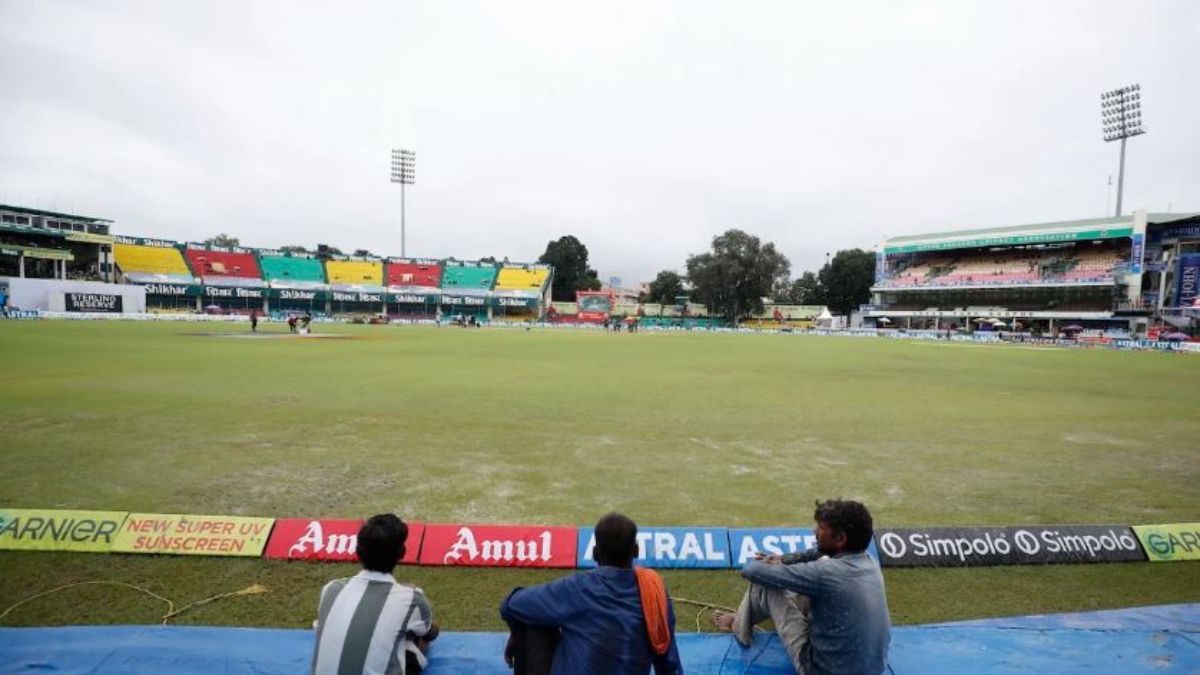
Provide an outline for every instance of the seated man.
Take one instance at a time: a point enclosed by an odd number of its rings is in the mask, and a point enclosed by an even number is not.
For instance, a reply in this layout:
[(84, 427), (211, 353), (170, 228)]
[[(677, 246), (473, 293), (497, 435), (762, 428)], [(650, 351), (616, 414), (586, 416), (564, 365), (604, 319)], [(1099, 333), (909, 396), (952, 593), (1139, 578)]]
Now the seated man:
[(741, 572), (751, 583), (736, 613), (718, 613), (713, 619), (718, 629), (732, 633), (743, 646), (751, 644), (754, 625), (770, 618), (798, 673), (805, 675), (879, 675), (885, 668), (891, 632), (883, 579), (878, 563), (866, 553), (874, 531), (870, 513), (860, 502), (830, 500), (818, 504), (815, 512), (817, 549), (783, 556), (760, 556), (746, 564)]
[(311, 675), (345, 675), (349, 674), (392, 675), (420, 673), (426, 664), (424, 652), (429, 642), (437, 638), (438, 626), (432, 622), (430, 605), (421, 589), (397, 583), (391, 573), (404, 554), (408, 528), (397, 516), (390, 514), (372, 516), (361, 526), (357, 539), (357, 554), (364, 570), (355, 576), (331, 581), (321, 591), (316, 627), (316, 644)]
[[(652, 666), (656, 675), (674, 675), (682, 672), (674, 632), (674, 610), (660, 576), (651, 570), (631, 567), (638, 554), (636, 523), (622, 514), (610, 513), (596, 523), (594, 556), (598, 567), (541, 586), (515, 589), (501, 604), (500, 617), (509, 623), (517, 640), (510, 640), (505, 656), (509, 666), (549, 662), (546, 654), (522, 653), (517, 648), (553, 650), (552, 668), (527, 667), (516, 675), (532, 675), (533, 671), (565, 675), (646, 675)], [(549, 639), (537, 628), (553, 630)], [(522, 645), (521, 635), (532, 637)]]

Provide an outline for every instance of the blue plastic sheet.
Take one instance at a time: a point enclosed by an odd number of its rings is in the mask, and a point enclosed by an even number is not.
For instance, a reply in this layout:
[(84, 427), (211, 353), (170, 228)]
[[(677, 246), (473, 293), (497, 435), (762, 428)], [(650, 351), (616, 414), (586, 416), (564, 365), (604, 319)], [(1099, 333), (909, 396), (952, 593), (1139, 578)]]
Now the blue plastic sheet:
[[(1195, 673), (1200, 667), (1200, 604), (1191, 604), (903, 627), (894, 628), (889, 670), (892, 675), (916, 675), (924, 673), (957, 673), (963, 675), (1000, 675), (1036, 673), (1089, 673), (1094, 675)], [(146, 675), (166, 672), (211, 675), (304, 673), (312, 652), (312, 631), (299, 630), (156, 626), (81, 626), (54, 628), (0, 628), (0, 674), (37, 672)], [(678, 637), (686, 673), (702, 675), (780, 675), (792, 672), (782, 648), (773, 634), (759, 634), (751, 648), (741, 648), (729, 636), (685, 634)], [(498, 633), (443, 633), (432, 649), (428, 674), (504, 675), (509, 672), (500, 657), (505, 637)]]

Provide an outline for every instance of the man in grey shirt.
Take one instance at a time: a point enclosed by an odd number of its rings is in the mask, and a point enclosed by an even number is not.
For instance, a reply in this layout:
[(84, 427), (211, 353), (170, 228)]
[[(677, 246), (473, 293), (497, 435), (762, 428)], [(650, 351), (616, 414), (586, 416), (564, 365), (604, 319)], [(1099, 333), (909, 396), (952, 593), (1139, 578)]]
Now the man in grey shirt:
[(818, 504), (815, 512), (817, 549), (783, 556), (759, 556), (745, 565), (741, 573), (751, 584), (736, 613), (718, 613), (713, 621), (720, 630), (732, 633), (742, 646), (750, 646), (754, 625), (770, 618), (798, 672), (804, 675), (878, 675), (884, 671), (890, 639), (890, 622), (880, 565), (865, 552), (873, 535), (873, 521), (866, 507), (855, 501), (829, 500)]

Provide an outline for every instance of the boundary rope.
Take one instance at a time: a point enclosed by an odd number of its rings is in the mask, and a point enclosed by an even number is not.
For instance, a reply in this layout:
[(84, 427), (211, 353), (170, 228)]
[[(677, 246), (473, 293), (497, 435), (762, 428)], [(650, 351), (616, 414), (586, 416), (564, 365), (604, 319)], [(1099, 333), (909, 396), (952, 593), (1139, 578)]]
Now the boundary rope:
[(0, 621), (15, 610), (35, 600), (72, 588), (93, 585), (105, 585), (131, 589), (147, 595), (166, 604), (168, 609), (160, 618), (163, 625), (167, 624), (169, 620), (180, 615), (189, 610), (228, 597), (268, 593), (268, 588), (259, 584), (254, 584), (240, 590), (218, 594), (189, 604), (176, 609), (173, 601), (148, 589), (124, 582), (107, 580), (93, 580), (66, 584), (40, 592), (16, 602), (0, 612)]

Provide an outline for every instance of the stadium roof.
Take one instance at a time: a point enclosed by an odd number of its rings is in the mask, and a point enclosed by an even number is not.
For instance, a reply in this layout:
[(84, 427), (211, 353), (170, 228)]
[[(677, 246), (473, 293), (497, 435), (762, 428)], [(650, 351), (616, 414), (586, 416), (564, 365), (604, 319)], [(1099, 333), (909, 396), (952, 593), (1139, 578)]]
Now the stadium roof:
[(50, 211), (0, 204), (0, 211), (6, 211), (31, 215), (61, 218), (100, 223), (111, 223), (112, 221), (107, 219)]
[[(910, 235), (887, 238), (883, 244), (885, 253), (899, 253), (959, 249), (992, 246), (1007, 246), (1118, 238), (1131, 236), (1133, 227), (1133, 215), (1126, 216), (1088, 219), (1047, 223), (953, 231), (915, 235)], [(1200, 214), (1192, 213), (1173, 214), (1163, 213), (1150, 213), (1147, 217), (1149, 223), (1165, 223), (1191, 218)]]

